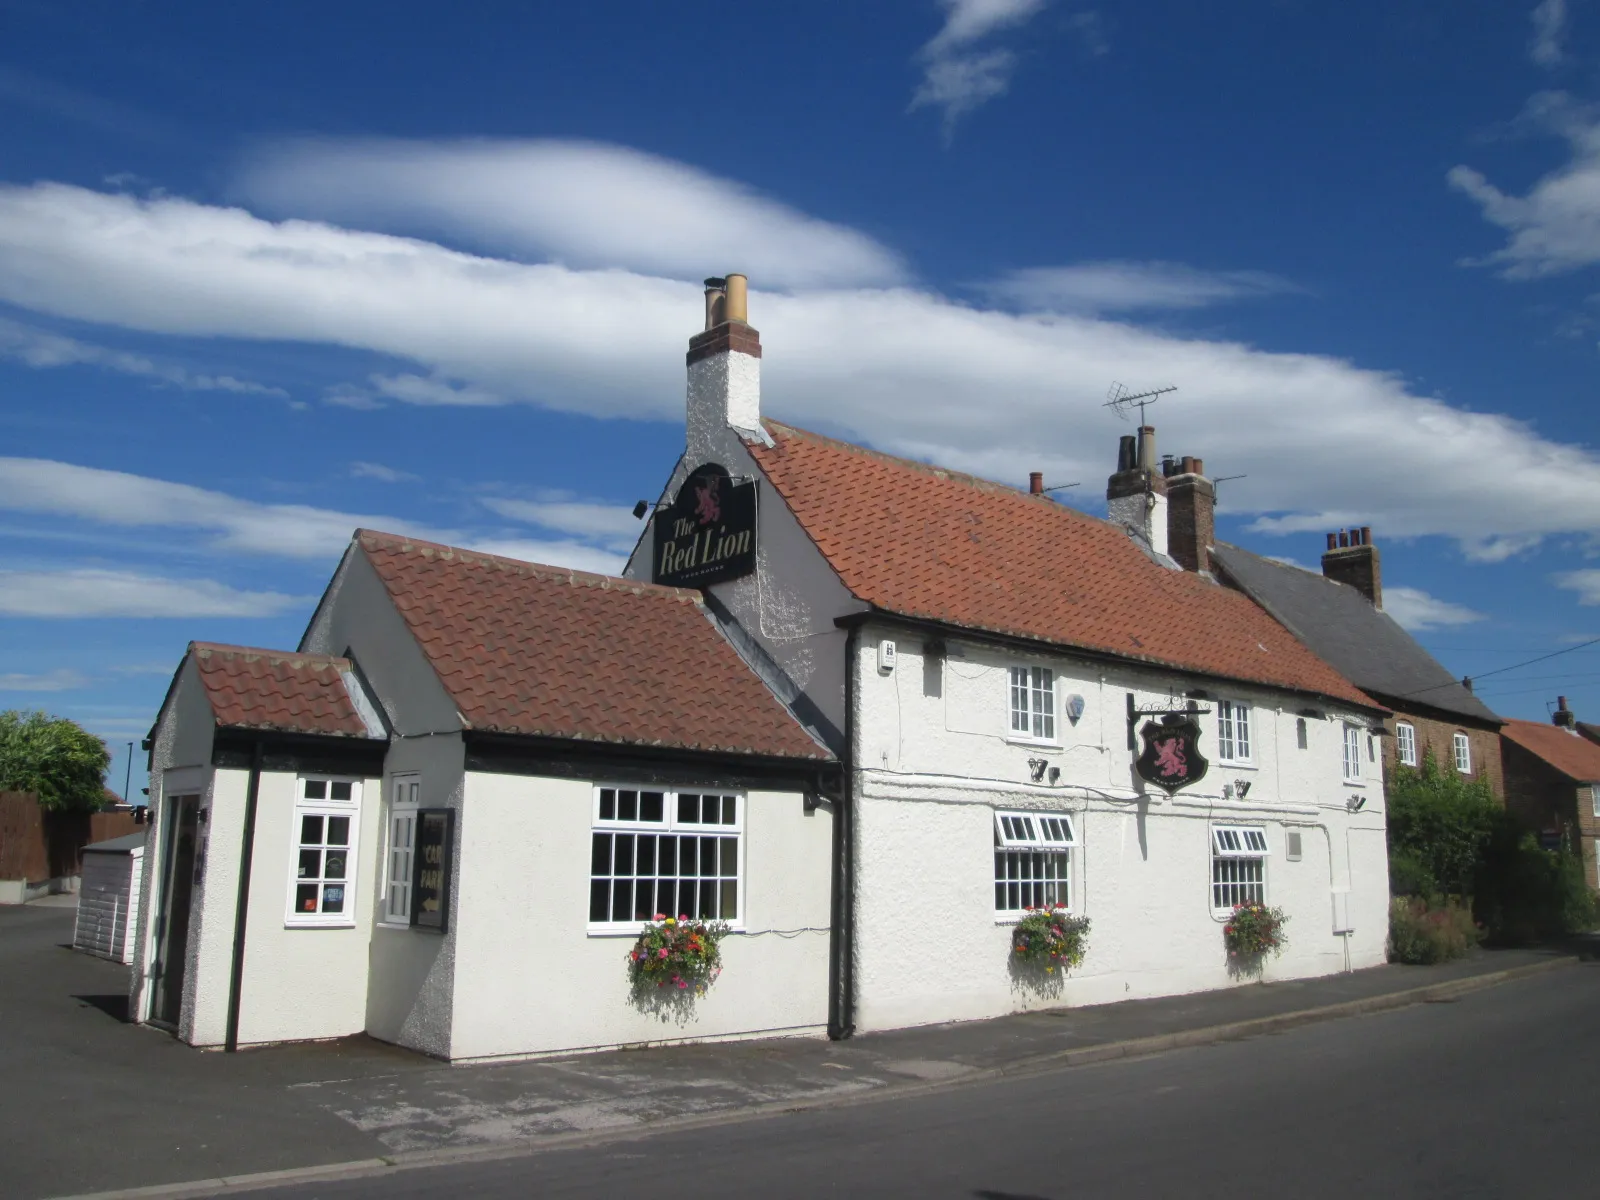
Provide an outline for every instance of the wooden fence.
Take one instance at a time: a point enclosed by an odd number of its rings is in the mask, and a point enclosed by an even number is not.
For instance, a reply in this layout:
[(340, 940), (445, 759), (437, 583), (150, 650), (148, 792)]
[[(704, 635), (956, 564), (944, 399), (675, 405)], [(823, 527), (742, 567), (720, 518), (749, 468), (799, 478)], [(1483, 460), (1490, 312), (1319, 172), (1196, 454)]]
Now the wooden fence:
[(31, 884), (81, 874), (81, 856), (84, 845), (141, 831), (131, 812), (51, 812), (43, 810), (31, 793), (0, 792), (0, 880), (21, 880)]

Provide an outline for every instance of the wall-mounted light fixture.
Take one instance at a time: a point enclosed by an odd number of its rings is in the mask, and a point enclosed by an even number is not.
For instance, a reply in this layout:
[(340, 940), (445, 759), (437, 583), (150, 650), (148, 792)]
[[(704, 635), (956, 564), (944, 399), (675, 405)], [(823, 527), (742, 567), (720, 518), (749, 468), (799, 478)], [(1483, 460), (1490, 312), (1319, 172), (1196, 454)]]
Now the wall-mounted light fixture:
[(1048, 765), (1048, 760), (1040, 758), (1029, 758), (1028, 765), (1032, 782), (1038, 782), (1042, 780)]
[(1248, 794), (1252, 785), (1251, 781), (1243, 779), (1236, 779), (1234, 782), (1234, 788), (1237, 795), (1240, 799), (1244, 799)]
[(1364, 807), (1368, 798), (1364, 795), (1356, 795), (1348, 798), (1346, 803), (1347, 809), (1350, 813), (1356, 813), (1361, 811)]

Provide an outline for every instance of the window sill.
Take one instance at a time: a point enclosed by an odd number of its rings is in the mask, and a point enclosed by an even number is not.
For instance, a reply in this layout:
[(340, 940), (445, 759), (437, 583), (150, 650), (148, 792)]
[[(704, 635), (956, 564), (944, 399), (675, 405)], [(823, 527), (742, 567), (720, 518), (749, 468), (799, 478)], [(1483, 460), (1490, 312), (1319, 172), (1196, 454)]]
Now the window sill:
[(286, 921), (284, 927), (291, 930), (300, 929), (306, 930), (329, 929), (352, 929), (356, 927), (356, 921), (351, 919), (336, 921)]
[(1059, 751), (1064, 749), (1064, 742), (1057, 740), (1047, 740), (1030, 738), (1013, 733), (1006, 735), (1004, 739), (1007, 743), (1034, 749)]
[(1238, 760), (1217, 758), (1214, 764), (1219, 767), (1226, 767), (1230, 769), (1238, 769), (1255, 771), (1260, 770), (1259, 764), (1254, 760)]
[[(994, 924), (998, 927), (1015, 927), (1028, 913), (1019, 911), (1012, 913), (995, 913)], [(1058, 910), (1067, 917), (1076, 916), (1074, 908), (1069, 907)]]
[[(638, 924), (627, 926), (588, 926), (585, 931), (586, 936), (592, 938), (639, 938), (645, 924), (654, 924), (654, 921), (642, 921)], [(733, 934), (741, 934), (747, 931), (743, 923), (729, 923), (728, 933)], [(700, 919), (710, 923), (715, 919), (690, 918), (689, 924)]]

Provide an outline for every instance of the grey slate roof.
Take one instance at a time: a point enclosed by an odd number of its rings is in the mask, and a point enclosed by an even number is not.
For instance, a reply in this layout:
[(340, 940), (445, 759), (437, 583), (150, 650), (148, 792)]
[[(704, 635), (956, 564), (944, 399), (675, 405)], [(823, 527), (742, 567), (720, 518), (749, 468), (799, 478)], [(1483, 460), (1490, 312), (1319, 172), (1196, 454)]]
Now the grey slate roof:
[(1427, 707), (1486, 722), (1501, 720), (1446, 670), (1389, 615), (1374, 607), (1358, 589), (1303, 569), (1269, 560), (1236, 546), (1220, 543), (1213, 547), (1213, 560), (1221, 573), (1264, 608), (1314, 652), (1374, 698), (1398, 703), (1402, 707)]

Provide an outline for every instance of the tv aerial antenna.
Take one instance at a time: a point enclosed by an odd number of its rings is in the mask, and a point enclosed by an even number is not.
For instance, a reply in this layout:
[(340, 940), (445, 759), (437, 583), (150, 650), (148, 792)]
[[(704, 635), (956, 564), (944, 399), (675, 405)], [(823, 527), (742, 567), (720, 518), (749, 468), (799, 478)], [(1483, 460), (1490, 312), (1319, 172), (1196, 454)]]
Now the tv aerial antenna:
[(1103, 407), (1110, 408), (1124, 420), (1128, 420), (1131, 409), (1137, 405), (1140, 415), (1139, 422), (1141, 426), (1146, 425), (1146, 408), (1165, 395), (1178, 390), (1175, 384), (1135, 393), (1120, 382), (1113, 382), (1107, 394), (1108, 398)]

